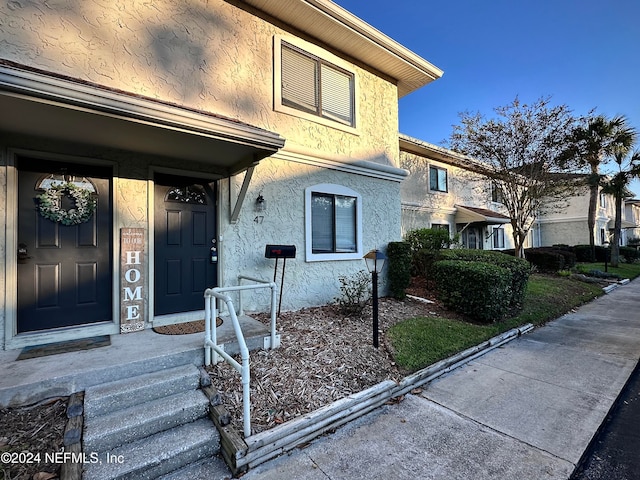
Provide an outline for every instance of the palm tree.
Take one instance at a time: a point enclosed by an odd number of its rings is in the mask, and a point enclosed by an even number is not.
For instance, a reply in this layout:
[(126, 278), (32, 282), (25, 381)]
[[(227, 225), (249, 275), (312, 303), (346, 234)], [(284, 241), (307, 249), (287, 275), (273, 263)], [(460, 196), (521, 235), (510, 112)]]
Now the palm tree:
[(616, 116), (610, 119), (603, 115), (585, 117), (582, 124), (574, 128), (568, 142), (568, 146), (561, 158), (566, 162), (574, 161), (580, 168), (589, 168), (589, 175), (587, 183), (590, 191), (588, 217), (589, 242), (591, 249), (592, 259), (595, 259), (595, 226), (599, 189), (602, 179), (600, 171), (600, 166), (605, 163), (617, 152), (628, 152), (634, 143), (637, 134), (635, 129), (629, 126), (627, 118), (623, 116)]
[(618, 167), (618, 171), (604, 184), (603, 192), (613, 194), (615, 201), (615, 212), (614, 233), (613, 240), (611, 244), (611, 265), (616, 268), (619, 263), (619, 253), (622, 219), (622, 205), (625, 198), (633, 197), (633, 195), (628, 189), (629, 183), (635, 178), (640, 177), (640, 151), (635, 151), (629, 158), (628, 155), (631, 149), (623, 149), (614, 153), (614, 160)]

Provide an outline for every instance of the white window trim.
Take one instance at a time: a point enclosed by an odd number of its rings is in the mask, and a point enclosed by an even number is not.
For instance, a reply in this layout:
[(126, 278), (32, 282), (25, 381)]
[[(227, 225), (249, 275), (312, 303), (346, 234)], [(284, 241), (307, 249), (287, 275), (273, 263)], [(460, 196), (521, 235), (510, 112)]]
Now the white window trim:
[[(428, 173), (429, 191), (431, 192), (444, 194), (449, 192), (449, 172), (447, 168), (441, 167), (437, 165), (431, 164), (428, 167)], [(445, 188), (444, 190), (434, 189), (431, 188), (431, 169), (433, 168), (439, 171), (443, 171), (446, 173)]]
[[(506, 249), (506, 238), (505, 231), (503, 227), (497, 227), (493, 226), (491, 234), (492, 238), (491, 239), (491, 246), (493, 250), (502, 250)], [(502, 246), (495, 246), (495, 238), (501, 238), (502, 242)]]
[[(307, 262), (322, 261), (346, 260), (363, 259), (362, 234), (362, 196), (357, 192), (349, 188), (340, 185), (332, 184), (319, 184), (305, 188), (305, 250)], [(311, 213), (312, 203), (312, 193), (317, 193), (348, 196), (356, 198), (356, 252), (344, 253), (326, 253), (318, 254), (312, 252), (312, 217)]]
[[(357, 77), (354, 66), (346, 62), (340, 58), (310, 43), (297, 38), (274, 35), (273, 53), (274, 57), (273, 82), (274, 110), (278, 112), (287, 114), (347, 132), (355, 134), (360, 134), (357, 127), (360, 123), (359, 120), (359, 93)], [(316, 56), (352, 74), (354, 80), (353, 84), (354, 106), (354, 126), (349, 125), (294, 108), (283, 104), (281, 84), (282, 84), (282, 43), (285, 42), (301, 49), (308, 53)]]

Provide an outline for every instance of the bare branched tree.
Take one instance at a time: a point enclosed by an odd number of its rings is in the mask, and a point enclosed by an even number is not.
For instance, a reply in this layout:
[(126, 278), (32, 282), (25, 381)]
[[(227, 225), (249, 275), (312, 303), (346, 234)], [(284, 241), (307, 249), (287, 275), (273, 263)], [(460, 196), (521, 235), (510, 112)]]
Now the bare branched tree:
[(551, 106), (549, 98), (541, 98), (532, 104), (521, 103), (517, 97), (511, 104), (493, 109), (496, 117), (488, 119), (479, 113), (473, 114), (466, 112), (460, 114), (461, 124), (454, 127), (450, 140), (451, 149), (480, 161), (487, 165), (486, 175), (493, 179), (494, 186), (508, 212), (513, 230), (513, 237), (517, 256), (522, 257), (525, 240), (538, 215), (563, 208), (569, 196), (577, 187), (576, 177), (570, 174), (570, 168), (557, 163), (558, 154), (563, 150), (565, 141), (576, 121), (567, 105)]

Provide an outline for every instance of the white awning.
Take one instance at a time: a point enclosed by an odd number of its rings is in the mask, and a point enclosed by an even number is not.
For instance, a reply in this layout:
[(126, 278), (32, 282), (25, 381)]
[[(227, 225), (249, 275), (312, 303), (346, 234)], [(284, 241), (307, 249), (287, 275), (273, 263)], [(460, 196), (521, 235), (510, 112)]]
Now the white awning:
[(510, 223), (510, 218), (500, 213), (487, 209), (465, 206), (455, 205), (456, 210), (455, 221), (458, 224), (482, 223), (489, 224), (505, 224)]
[(278, 134), (228, 118), (106, 88), (96, 85), (31, 69), (5, 61), (0, 64), (0, 112), (0, 131), (31, 135), (40, 137), (203, 163), (215, 166), (221, 175), (228, 176), (247, 169), (261, 159), (271, 155), (284, 146), (285, 140)]

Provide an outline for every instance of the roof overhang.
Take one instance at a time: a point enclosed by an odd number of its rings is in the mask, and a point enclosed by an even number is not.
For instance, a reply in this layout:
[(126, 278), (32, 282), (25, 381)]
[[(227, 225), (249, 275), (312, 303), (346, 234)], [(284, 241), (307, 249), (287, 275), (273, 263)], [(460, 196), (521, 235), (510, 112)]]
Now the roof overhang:
[(318, 39), (327, 45), (352, 57), (359, 60), (392, 78), (396, 79), (398, 88), (398, 96), (402, 97), (441, 77), (443, 71), (346, 10), (331, 1), (325, 0), (242, 0), (248, 4)]
[(491, 210), (465, 206), (456, 205), (455, 222), (460, 224), (481, 223), (492, 225), (498, 225), (510, 223), (509, 217)]
[[(623, 218), (621, 221), (621, 228), (624, 229), (631, 229), (639, 227), (634, 223), (628, 221)], [(615, 225), (615, 219), (611, 219), (613, 220), (609, 220), (608, 224), (610, 230), (613, 230)]]
[(176, 159), (193, 161), (214, 166), (221, 175), (226, 176), (242, 171), (283, 147), (285, 141), (280, 135), (231, 119), (111, 89), (66, 77), (57, 76), (3, 61), (0, 65), (0, 112), (0, 131), (4, 131)]
[(442, 147), (414, 138), (404, 134), (399, 134), (399, 146), (400, 150), (427, 158), (427, 159), (455, 166), (479, 173), (489, 175), (491, 174), (491, 166), (467, 156), (446, 148)]

